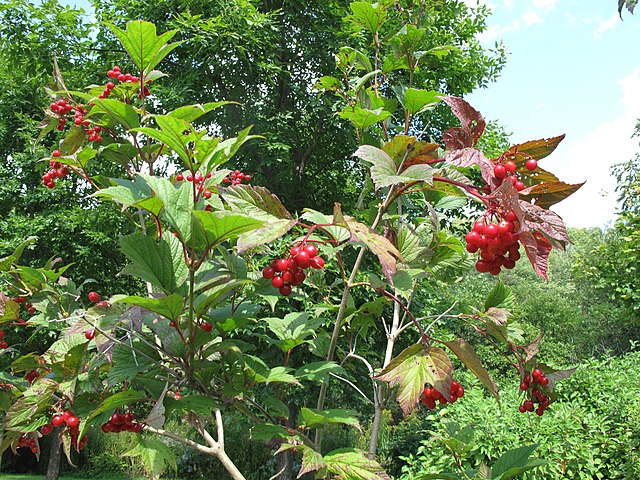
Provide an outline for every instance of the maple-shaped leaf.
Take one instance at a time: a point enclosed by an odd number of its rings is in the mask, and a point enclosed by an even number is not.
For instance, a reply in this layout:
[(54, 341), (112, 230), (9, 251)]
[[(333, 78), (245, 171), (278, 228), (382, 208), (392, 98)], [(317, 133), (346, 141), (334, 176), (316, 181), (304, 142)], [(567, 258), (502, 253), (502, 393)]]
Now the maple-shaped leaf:
[(443, 141), (448, 149), (459, 149), (476, 145), (485, 128), (486, 123), (481, 114), (470, 105), (470, 104), (460, 97), (448, 96), (442, 100), (450, 106), (455, 116), (460, 120), (462, 127), (456, 127), (446, 130), (443, 135)]
[(425, 385), (429, 383), (448, 400), (450, 400), (449, 390), (452, 379), (451, 375), (453, 367), (449, 358), (445, 351), (436, 347), (428, 348), (420, 344), (414, 344), (406, 349), (390, 362), (375, 379), (389, 383), (390, 387), (399, 386), (396, 397), (404, 414), (407, 415), (413, 411), (420, 400)]
[(482, 178), (488, 184), (493, 184), (495, 179), (494, 170), (494, 166), (490, 159), (487, 158), (482, 151), (472, 147), (465, 147), (463, 148), (450, 150), (446, 152), (444, 158), (447, 163), (454, 166), (466, 168), (476, 165), (480, 167)]
[(368, 458), (367, 452), (354, 449), (344, 448), (329, 452), (324, 458), (329, 472), (335, 475), (337, 480), (389, 480), (391, 478), (377, 462)]
[(521, 226), (521, 230), (536, 230), (544, 234), (552, 243), (554, 247), (562, 249), (566, 243), (570, 243), (570, 239), (567, 233), (566, 228), (562, 219), (558, 214), (521, 200), (520, 205), (524, 214), (524, 224)]
[(553, 248), (551, 242), (541, 233), (537, 231), (520, 233), (520, 241), (524, 247), (528, 257), (536, 273), (543, 278), (548, 281), (548, 277), (547, 273), (548, 269), (548, 259), (550, 252)]

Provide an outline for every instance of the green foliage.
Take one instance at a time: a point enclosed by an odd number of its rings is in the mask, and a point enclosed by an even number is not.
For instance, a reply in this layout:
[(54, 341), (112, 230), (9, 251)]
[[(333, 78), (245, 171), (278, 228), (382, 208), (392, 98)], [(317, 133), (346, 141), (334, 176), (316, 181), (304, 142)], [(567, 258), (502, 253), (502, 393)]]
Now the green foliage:
[(637, 440), (638, 387), (637, 382), (639, 353), (635, 351), (623, 357), (586, 361), (558, 392), (559, 402), (553, 404), (541, 419), (531, 419), (528, 414), (518, 413), (515, 381), (511, 379), (512, 387), (505, 387), (502, 410), (497, 409), (478, 389), (467, 389), (468, 394), (452, 408), (445, 408), (436, 416), (419, 411), (402, 423), (392, 428), (391, 438), (406, 438), (406, 431), (419, 433), (413, 442), (423, 443), (409, 448), (406, 444), (386, 447), (398, 452), (413, 450), (417, 453), (402, 456), (407, 463), (400, 478), (407, 480), (417, 478), (423, 473), (436, 473), (455, 470), (454, 456), (437, 438), (452, 438), (446, 427), (448, 421), (458, 425), (473, 425), (474, 435), (464, 440), (465, 450), (458, 454), (465, 469), (474, 467), (484, 461), (491, 465), (507, 450), (530, 443), (539, 444), (536, 454), (550, 462), (540, 467), (533, 473), (526, 473), (521, 478), (629, 479), (638, 477), (640, 444)]

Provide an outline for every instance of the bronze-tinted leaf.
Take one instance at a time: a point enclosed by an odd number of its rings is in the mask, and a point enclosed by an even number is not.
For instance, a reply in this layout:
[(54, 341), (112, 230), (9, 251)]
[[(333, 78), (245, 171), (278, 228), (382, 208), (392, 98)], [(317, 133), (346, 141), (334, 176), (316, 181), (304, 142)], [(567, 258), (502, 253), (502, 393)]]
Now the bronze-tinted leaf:
[[(462, 125), (462, 131), (453, 129), (446, 131), (443, 139), (447, 148), (455, 148), (470, 147), (476, 145), (485, 128), (486, 123), (481, 114), (470, 105), (470, 104), (460, 97), (448, 96), (442, 100), (450, 106), (455, 116), (459, 119)], [(451, 145), (447, 142), (452, 142)], [(456, 146), (461, 144), (463, 146)]]
[(525, 231), (538, 230), (548, 236), (550, 240), (560, 243), (553, 246), (562, 249), (565, 243), (570, 243), (569, 237), (566, 231), (566, 228), (562, 219), (559, 215), (551, 211), (521, 200), (519, 203), (524, 213), (524, 225), (521, 226), (521, 230)]
[[(537, 160), (544, 158), (551, 154), (565, 137), (565, 134), (552, 138), (530, 141), (510, 147), (509, 152), (514, 153), (519, 152), (527, 154)], [(518, 158), (517, 165), (519, 160), (523, 165), (526, 159)]]
[(474, 374), (494, 397), (499, 401), (498, 390), (494, 381), (484, 367), (481, 359), (470, 344), (463, 339), (459, 338), (448, 342), (444, 342), (446, 346), (450, 349), (467, 368)]
[(543, 235), (540, 232), (535, 231), (531, 232), (524, 232), (520, 234), (520, 241), (524, 247), (528, 257), (536, 273), (543, 278), (548, 281), (547, 271), (548, 269), (548, 259), (552, 246), (551, 242)]
[(577, 191), (585, 183), (573, 184), (569, 184), (559, 181), (555, 182), (541, 183), (521, 192), (521, 198), (528, 202), (534, 201), (532, 202), (536, 205), (544, 209), (548, 209), (551, 206), (565, 199)]

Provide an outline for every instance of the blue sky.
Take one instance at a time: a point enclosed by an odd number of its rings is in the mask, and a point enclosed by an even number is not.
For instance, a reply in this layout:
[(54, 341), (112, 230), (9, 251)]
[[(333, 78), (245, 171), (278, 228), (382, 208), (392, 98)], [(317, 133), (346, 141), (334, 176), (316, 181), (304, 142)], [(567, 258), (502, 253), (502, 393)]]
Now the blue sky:
[[(482, 39), (488, 46), (502, 39), (510, 54), (501, 78), (486, 88), (476, 92), (467, 98), (486, 118), (498, 120), (510, 132), (514, 143), (566, 134), (566, 138), (553, 155), (542, 161), (540, 166), (553, 172), (562, 180), (574, 183), (587, 180), (587, 184), (573, 196), (554, 207), (570, 226), (604, 226), (613, 219), (616, 205), (615, 182), (609, 171), (611, 165), (633, 158), (639, 147), (639, 139), (630, 139), (640, 110), (640, 15), (623, 14), (624, 22), (619, 19), (616, 0), (581, 1), (573, 0), (494, 0), (485, 2), (494, 10)], [(468, 5), (475, 6), (477, 0), (465, 0)]]
[[(565, 219), (567, 225), (579, 227), (605, 226), (615, 218), (616, 199), (614, 178), (610, 175), (610, 166), (630, 159), (640, 150), (638, 138), (630, 139), (640, 112), (640, 11), (634, 16), (625, 11), (622, 22), (617, 14), (617, 0), (463, 0), (472, 8), (483, 2), (491, 7), (493, 14), (488, 21), (488, 29), (482, 37), (483, 43), (490, 47), (497, 41), (503, 41), (509, 52), (508, 60), (500, 78), (494, 83), (467, 98), (488, 120), (497, 120), (510, 132), (514, 143), (566, 134), (566, 139), (551, 156), (541, 162), (542, 167), (555, 173), (561, 180), (571, 183), (587, 181), (580, 191), (553, 208)], [(86, 0), (64, 0), (61, 2), (89, 10)]]

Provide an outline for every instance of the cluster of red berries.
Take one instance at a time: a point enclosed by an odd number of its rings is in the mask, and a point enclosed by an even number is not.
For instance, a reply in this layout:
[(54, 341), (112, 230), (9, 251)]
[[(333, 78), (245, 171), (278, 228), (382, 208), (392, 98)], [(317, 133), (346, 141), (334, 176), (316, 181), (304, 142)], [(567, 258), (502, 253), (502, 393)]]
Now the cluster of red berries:
[[(140, 81), (140, 78), (129, 73), (122, 73), (121, 68), (117, 65), (107, 72), (107, 76), (112, 79), (115, 79), (122, 83), (136, 83)], [(115, 84), (112, 82), (107, 82), (105, 89), (99, 98), (106, 98), (110, 93), (113, 88), (115, 88)], [(146, 96), (150, 96), (150, 91), (145, 85), (142, 92), (138, 97)], [(148, 80), (144, 83), (151, 83), (151, 80)]]
[[(518, 179), (516, 171), (517, 166), (513, 160), (516, 158), (516, 153), (500, 156), (494, 166), (494, 174), (498, 181), (498, 185), (502, 184), (503, 180), (508, 179), (517, 191), (522, 191), (525, 187), (524, 183)], [(530, 171), (534, 171), (537, 167), (537, 160), (530, 156), (525, 163), (525, 168)], [(487, 184), (484, 191), (488, 194), (491, 190)]]
[(60, 115), (56, 129), (60, 131), (64, 130), (67, 121), (64, 117), (66, 114), (74, 110), (74, 106), (68, 103), (66, 99), (61, 98), (49, 104), (51, 111), (59, 115)]
[[(531, 375), (526, 375), (520, 386), (521, 391), (530, 393), (530, 397), (519, 406), (519, 411), (522, 413), (531, 412), (535, 411), (538, 416), (542, 416), (544, 412), (549, 406), (551, 401), (549, 396), (544, 393), (537, 387), (532, 387), (532, 385), (538, 385), (544, 388), (549, 384), (549, 380), (543, 372), (537, 368), (532, 371)], [(537, 408), (533, 405), (537, 403), (538, 404)]]
[(239, 170), (235, 170), (227, 176), (223, 178), (223, 183), (231, 183), (232, 186), (240, 184), (244, 181), (249, 183), (251, 180), (251, 175), (246, 174)]
[(4, 349), (8, 348), (8, 344), (6, 340), (4, 340), (5, 334), (6, 333), (2, 330), (0, 330), (0, 349)]
[(32, 453), (37, 454), (38, 452), (38, 445), (35, 439), (31, 437), (29, 437), (22, 435), (18, 440), (17, 448), (26, 447), (30, 448), (32, 452)]
[[(436, 401), (443, 405), (447, 403), (446, 398), (437, 390), (431, 386), (427, 386), (423, 391), (422, 396), (422, 403), (429, 409), (436, 409)], [(458, 399), (463, 397), (465, 390), (456, 380), (452, 380), (449, 391), (451, 399), (451, 403), (453, 403)]]
[(195, 182), (196, 191), (202, 194), (207, 199), (212, 196), (212, 192), (205, 187), (205, 181), (213, 176), (210, 171), (206, 176), (199, 172), (194, 175), (190, 173), (184, 174), (181, 173), (176, 175), (175, 180), (177, 182), (181, 182), (186, 180), (188, 182)]
[(306, 276), (304, 270), (310, 267), (316, 269), (320, 269), (324, 268), (325, 263), (322, 257), (317, 256), (318, 250), (316, 246), (312, 244), (307, 244), (303, 242), (299, 245), (291, 248), (288, 257), (273, 260), (270, 266), (265, 268), (262, 273), (264, 278), (271, 279), (272, 286), (279, 289), (280, 293), (285, 296), (291, 295), (292, 287), (299, 285), (305, 280)]
[(480, 252), (480, 257), (476, 263), (476, 270), (481, 273), (490, 273), (497, 276), (503, 267), (507, 269), (513, 269), (520, 258), (519, 247), (519, 235), (515, 232), (519, 230), (517, 215), (511, 210), (504, 215), (498, 214), (499, 219), (503, 218), (497, 223), (486, 222), (484, 217), (475, 222), (470, 232), (465, 235), (466, 250), (471, 253)]
[[(84, 448), (88, 440), (88, 436), (84, 435), (78, 443), (78, 437), (80, 429), (80, 419), (67, 409), (66, 411), (61, 414), (54, 415), (51, 419), (51, 425), (55, 427), (59, 427), (66, 423), (71, 437), (72, 444), (77, 446), (78, 451)], [(48, 428), (46, 424), (41, 430), (42, 434), (47, 434), (51, 432), (53, 428)]]
[(101, 426), (102, 431), (106, 433), (117, 433), (126, 431), (134, 433), (138, 433), (142, 430), (143, 424), (134, 421), (134, 413), (114, 413), (106, 423)]
[[(70, 172), (69, 168), (52, 158), (49, 163), (51, 168), (43, 175), (43, 183), (46, 187), (51, 189), (55, 187), (55, 178), (62, 178), (68, 175)], [(62, 156), (60, 150), (54, 150), (51, 155), (55, 158)]]

